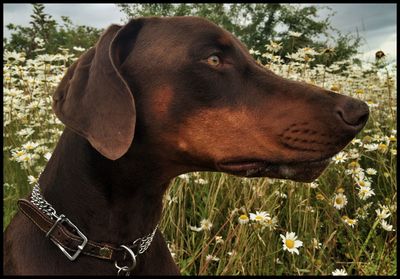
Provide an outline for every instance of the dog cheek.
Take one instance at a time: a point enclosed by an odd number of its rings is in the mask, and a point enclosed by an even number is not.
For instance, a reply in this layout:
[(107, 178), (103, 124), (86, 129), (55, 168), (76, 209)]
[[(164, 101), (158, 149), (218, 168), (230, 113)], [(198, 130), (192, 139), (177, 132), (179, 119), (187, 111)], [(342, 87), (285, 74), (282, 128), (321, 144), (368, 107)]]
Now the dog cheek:
[[(190, 151), (193, 155), (195, 155), (212, 160), (219, 160), (228, 156), (233, 156), (233, 154), (245, 152), (243, 149), (248, 150), (248, 139), (254, 137), (252, 130), (254, 126), (249, 124), (249, 118), (246, 112), (234, 111), (227, 109), (217, 108), (219, 109), (208, 109), (198, 110), (196, 114), (186, 119), (179, 128), (178, 132), (180, 141), (178, 145), (181, 150), (185, 149)], [(262, 145), (263, 143), (258, 143)]]
[(151, 115), (157, 123), (157, 121), (162, 121), (162, 120), (167, 118), (173, 98), (174, 94), (174, 92), (171, 86), (167, 85), (164, 85), (159, 88), (156, 89), (148, 95), (150, 96), (148, 105), (149, 109), (148, 115)]

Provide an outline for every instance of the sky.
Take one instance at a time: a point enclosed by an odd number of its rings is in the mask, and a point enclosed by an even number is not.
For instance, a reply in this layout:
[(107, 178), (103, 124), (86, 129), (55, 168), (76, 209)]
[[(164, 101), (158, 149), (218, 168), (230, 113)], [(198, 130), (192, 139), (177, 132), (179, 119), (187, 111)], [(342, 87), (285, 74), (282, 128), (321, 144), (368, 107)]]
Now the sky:
[[(392, 61), (396, 59), (397, 49), (396, 39), (397, 33), (397, 4), (316, 4), (318, 5), (329, 6), (332, 10), (323, 9), (319, 12), (319, 16), (323, 18), (332, 11), (336, 13), (331, 19), (331, 25), (339, 30), (344, 34), (350, 32), (356, 34), (357, 31), (364, 38), (363, 43), (359, 50), (363, 53), (362, 57), (364, 60), (372, 62), (374, 59), (376, 51), (381, 50), (386, 54), (388, 59)], [(56, 20), (61, 22), (61, 16), (69, 16), (73, 23), (79, 25), (86, 25), (98, 28), (104, 28), (114, 23), (121, 24), (124, 22), (125, 16), (115, 4), (45, 4), (45, 12), (51, 15)], [(9, 36), (9, 31), (4, 27), (10, 23), (24, 26), (28, 26), (32, 12), (32, 5), (28, 4), (3, 4), (3, 33), (5, 37)]]

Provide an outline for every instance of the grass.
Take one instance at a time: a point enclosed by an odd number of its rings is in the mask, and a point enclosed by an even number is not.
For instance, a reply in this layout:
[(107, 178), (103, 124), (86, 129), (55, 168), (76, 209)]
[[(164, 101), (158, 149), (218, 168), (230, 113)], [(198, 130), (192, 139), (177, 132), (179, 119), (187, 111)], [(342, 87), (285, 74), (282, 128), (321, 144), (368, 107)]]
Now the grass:
[[(337, 269), (344, 269), (348, 275), (395, 275), (397, 271), (396, 235), (397, 227), (397, 189), (396, 170), (397, 162), (396, 99), (396, 75), (382, 61), (373, 65), (367, 69), (358, 67), (349, 61), (343, 61), (328, 67), (321, 65), (313, 68), (309, 66), (313, 56), (309, 49), (300, 49), (294, 59), (286, 63), (281, 62), (276, 54), (280, 50), (270, 46), (270, 52), (257, 56), (266, 61), (265, 66), (280, 75), (314, 84), (364, 100), (370, 105), (371, 115), (366, 127), (348, 147), (334, 161), (317, 181), (311, 184), (265, 178), (244, 179), (219, 173), (193, 173), (174, 178), (165, 196), (164, 212), (160, 227), (175, 259), (183, 275), (329, 275)], [(41, 55), (34, 60), (26, 60), (22, 54), (5, 52), (4, 57), (4, 141), (3, 150), (4, 176), (3, 193), (4, 197), (3, 230), (16, 212), (16, 200), (29, 194), (64, 128), (51, 111), (51, 94), (65, 72), (67, 65), (76, 58), (64, 51), (57, 56)], [(281, 236), (293, 231), (302, 243), (298, 255), (284, 250)], [(239, 216), (249, 217), (257, 211), (269, 214), (263, 221), (248, 220), (244, 225), (239, 222)], [(344, 195), (348, 203), (334, 204), (340, 194)], [(378, 218), (377, 209), (386, 212), (387, 217)], [(272, 220), (276, 221), (275, 227), (269, 224)]]

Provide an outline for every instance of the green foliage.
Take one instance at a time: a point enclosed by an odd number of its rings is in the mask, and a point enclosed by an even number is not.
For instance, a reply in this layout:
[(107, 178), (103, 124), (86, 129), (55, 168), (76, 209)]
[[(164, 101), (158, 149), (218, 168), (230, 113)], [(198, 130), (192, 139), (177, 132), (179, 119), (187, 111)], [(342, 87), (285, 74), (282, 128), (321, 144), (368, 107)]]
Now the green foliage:
[[(314, 6), (304, 6), (274, 3), (266, 4), (235, 3), (231, 4), (212, 3), (192, 4), (183, 3), (175, 4), (168, 3), (126, 4), (116, 4), (124, 14), (127, 20), (132, 17), (147, 16), (183, 16), (188, 15), (204, 17), (223, 27), (234, 34), (250, 48), (263, 53), (266, 49), (265, 43), (271, 41), (278, 41), (282, 44), (282, 48), (278, 54), (287, 63), (286, 55), (307, 46), (323, 53), (326, 49), (333, 50), (327, 55), (323, 55), (316, 58), (310, 65), (321, 64), (329, 65), (334, 62), (351, 58), (356, 54), (361, 42), (359, 37), (348, 34), (342, 34), (330, 26), (331, 13), (324, 20), (317, 17), (319, 10), (328, 7)], [(74, 47), (81, 47), (87, 49), (95, 44), (103, 29), (74, 25), (68, 17), (62, 16), (62, 24), (57, 23), (50, 15), (45, 13), (43, 4), (33, 4), (33, 12), (29, 26), (25, 27), (8, 23), (7, 28), (12, 32), (10, 40), (4, 39), (5, 49), (11, 51), (24, 52), (27, 58), (32, 58), (41, 53), (54, 54), (59, 52), (59, 47), (69, 49), (72, 53)], [(288, 36), (291, 32), (302, 33), (299, 37)], [(261, 62), (266, 63), (267, 59), (260, 57)]]
[(4, 39), (4, 48), (9, 51), (24, 52), (27, 58), (33, 58), (42, 53), (51, 54), (55, 54), (60, 52), (60, 48), (64, 48), (69, 49), (72, 53), (74, 47), (79, 47), (87, 49), (94, 45), (98, 39), (102, 31), (101, 29), (85, 26), (80, 26), (74, 25), (68, 17), (64, 16), (62, 18), (62, 25), (58, 24), (52, 17), (44, 12), (44, 4), (33, 4), (33, 13), (31, 16), (30, 26), (26, 27), (15, 25), (11, 23), (6, 26), (10, 31), (12, 31), (10, 40)]
[[(302, 6), (276, 3), (264, 4), (235, 3), (231, 4), (212, 3), (204, 4), (188, 4), (184, 3), (174, 4), (156, 3), (158, 4), (117, 4), (122, 12), (126, 15), (126, 19), (142, 16), (180, 16), (187, 15), (204, 17), (223, 27), (235, 35), (250, 48), (260, 52), (265, 52), (265, 43), (271, 41), (279, 41), (283, 44), (279, 55), (286, 61), (285, 56), (307, 46), (322, 52), (327, 48), (334, 50), (330, 55), (316, 59), (312, 64), (322, 63), (328, 66), (334, 62), (348, 59), (356, 54), (361, 41), (359, 37), (348, 34), (342, 34), (330, 26), (330, 19), (333, 14), (329, 14), (326, 19), (317, 19), (318, 11), (329, 7), (311, 6)], [(289, 32), (297, 32), (303, 34), (297, 38), (288, 36)], [(335, 32), (338, 36), (332, 36)], [(265, 63), (265, 59), (259, 58)]]

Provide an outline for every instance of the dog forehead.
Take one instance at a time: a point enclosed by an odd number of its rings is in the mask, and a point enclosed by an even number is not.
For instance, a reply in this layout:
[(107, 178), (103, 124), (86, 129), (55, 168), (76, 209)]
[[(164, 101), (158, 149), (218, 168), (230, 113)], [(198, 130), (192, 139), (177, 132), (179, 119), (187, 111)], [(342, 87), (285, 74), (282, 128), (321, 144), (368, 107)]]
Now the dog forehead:
[(177, 16), (175, 17), (157, 17), (147, 18), (144, 29), (148, 36), (155, 38), (164, 38), (168, 37), (168, 42), (180, 41), (183, 43), (189, 43), (193, 40), (202, 41), (207, 41), (214, 40), (224, 45), (233, 44), (232, 35), (221, 27), (210, 21), (201, 17), (183, 16)]

